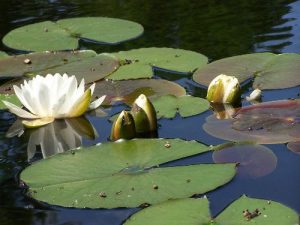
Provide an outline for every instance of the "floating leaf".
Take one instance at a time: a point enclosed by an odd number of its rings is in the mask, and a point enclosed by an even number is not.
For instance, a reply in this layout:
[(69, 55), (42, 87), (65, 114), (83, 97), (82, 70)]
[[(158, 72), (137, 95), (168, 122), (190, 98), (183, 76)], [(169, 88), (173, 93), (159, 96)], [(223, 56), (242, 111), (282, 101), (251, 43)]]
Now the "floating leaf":
[(209, 104), (207, 100), (201, 98), (190, 96), (189, 95), (177, 97), (172, 95), (166, 95), (153, 99), (152, 103), (157, 112), (157, 117), (160, 118), (174, 118), (177, 112), (183, 117), (187, 117), (199, 114), (209, 109)]
[(186, 94), (185, 89), (176, 83), (161, 79), (139, 79), (137, 80), (115, 81), (101, 81), (96, 83), (96, 87), (94, 93), (95, 96), (100, 96), (107, 95), (106, 101), (111, 102), (122, 101), (130, 105), (140, 94), (144, 94), (151, 99), (155, 97), (162, 96), (162, 95), (171, 94), (177, 96), (181, 96)]
[(96, 42), (103, 42), (109, 44), (116, 44), (137, 37), (143, 33), (143, 27), (139, 24), (131, 21), (119, 19), (102, 17), (83, 17), (79, 18), (64, 19), (56, 22), (47, 21), (24, 26), (16, 29), (8, 33), (3, 39), (3, 43), (7, 46), (11, 48), (28, 51), (63, 50), (70, 50), (78, 48), (78, 42), (80, 38), (87, 39)]
[(150, 78), (154, 75), (153, 72), (153, 67), (161, 69), (168, 70), (181, 73), (190, 73), (197, 68), (201, 68), (202, 66), (206, 65), (208, 61), (206, 56), (195, 52), (186, 50), (169, 48), (143, 48), (126, 51), (122, 51), (113, 54), (125, 63), (116, 71), (111, 75), (107, 78), (114, 80), (139, 79), (140, 78)]
[(138, 140), (123, 141), (108, 143), (104, 143), (99, 145), (66, 152), (33, 164), (25, 169), (21, 174), (21, 178), (29, 187), (30, 195), (35, 199), (57, 205), (71, 207), (105, 208), (126, 207), (136, 207), (144, 203), (152, 204), (159, 203), (171, 199), (187, 197), (197, 193), (200, 194), (216, 188), (230, 181), (233, 177), (235, 173), (235, 164), (208, 164), (173, 167), (157, 167), (159, 164), (204, 152), (209, 151), (209, 147), (194, 141), (185, 141), (177, 139), (136, 139)]
[(106, 54), (97, 55), (94, 51), (86, 50), (87, 51), (55, 52), (42, 52), (8, 57), (0, 60), (0, 77), (18, 77), (27, 76), (31, 77), (38, 74), (41, 75), (60, 73), (66, 73), (69, 75), (75, 75), (79, 81), (84, 77), (86, 84), (103, 78), (111, 73), (118, 68), (119, 62), (116, 58)]
[(190, 199), (171, 200), (157, 205), (151, 206), (138, 212), (130, 217), (124, 224), (127, 225), (154, 225), (184, 225), (202, 225), (209, 224), (211, 218), (209, 208), (209, 201), (205, 198), (200, 198), (196, 199), (188, 198)]
[[(299, 224), (299, 217), (297, 213), (291, 209), (277, 202), (260, 199), (249, 198), (244, 195), (227, 207), (216, 219), (216, 224), (223, 225), (229, 224), (232, 225), (248, 225), (249, 223), (253, 224), (266, 225), (286, 225)], [(243, 214), (243, 210), (249, 210), (252, 214), (257, 208), (261, 214), (253, 218), (249, 219), (245, 218)]]
[(40, 74), (45, 75), (49, 73), (54, 73), (58, 72), (62, 74), (62, 73), (66, 73), (70, 75), (75, 75), (78, 81), (84, 78), (86, 83), (90, 83), (104, 78), (105, 77), (110, 74), (119, 67), (119, 61), (115, 58), (106, 54), (101, 54), (94, 57), (88, 58), (84, 60), (67, 64), (51, 69), (42, 71)]
[(2, 102), (3, 100), (6, 101), (10, 102), (18, 106), (22, 106), (22, 105), (17, 96), (13, 94), (12, 95), (4, 94), (0, 94), (0, 109), (7, 109), (6, 104), (5, 106), (3, 102)]
[(91, 57), (95, 57), (97, 55), (94, 51), (88, 50), (82, 51), (58, 52), (40, 52), (7, 57), (7, 58), (0, 59), (0, 77), (11, 77), (32, 76), (37, 74), (41, 71), (51, 68), (64, 65), (65, 64), (86, 59)]
[[(199, 224), (206, 225), (246, 225), (250, 224), (269, 225), (292, 225), (300, 223), (297, 213), (287, 207), (276, 202), (259, 199), (249, 198), (245, 196), (242, 196), (230, 205), (215, 219), (211, 219), (209, 212), (209, 205), (208, 200), (204, 198), (200, 199), (189, 199), (171, 200), (157, 205), (151, 206), (138, 212), (130, 217), (124, 224), (127, 225), (140, 225), (138, 224), (148, 225), (152, 224), (159, 225), (183, 225), (181, 224), (190, 225), (195, 225)], [(249, 219), (243, 214), (243, 210), (247, 210), (255, 217)], [(259, 215), (254, 216), (256, 208), (259, 212)]]
[(204, 130), (211, 135), (225, 140), (236, 141), (252, 141), (261, 144), (271, 144), (293, 142), (300, 141), (299, 129), (300, 125), (299, 121), (300, 109), (300, 100), (283, 100), (277, 101), (267, 102), (241, 108), (236, 114), (233, 119), (225, 120), (218, 120), (213, 116), (208, 117), (203, 127)]
[(299, 72), (300, 68), (300, 55), (291, 53), (282, 54), (262, 53), (254, 53), (226, 58), (213, 62), (199, 69), (194, 73), (193, 78), (197, 83), (208, 86), (213, 79), (220, 74), (232, 75), (238, 78), (239, 82), (242, 82), (250, 78), (254, 78), (253, 87), (254, 89), (259, 88), (260, 90), (265, 89), (277, 89), (293, 87), (300, 84)]
[(215, 163), (239, 163), (238, 168), (238, 173), (243, 176), (254, 177), (261, 177), (266, 175), (274, 171), (277, 165), (277, 158), (273, 151), (265, 146), (252, 144), (239, 144), (228, 147), (225, 147), (224, 149), (213, 151), (213, 159)]
[(9, 56), (5, 53), (6, 52), (1, 51), (0, 52), (0, 58), (4, 58)]

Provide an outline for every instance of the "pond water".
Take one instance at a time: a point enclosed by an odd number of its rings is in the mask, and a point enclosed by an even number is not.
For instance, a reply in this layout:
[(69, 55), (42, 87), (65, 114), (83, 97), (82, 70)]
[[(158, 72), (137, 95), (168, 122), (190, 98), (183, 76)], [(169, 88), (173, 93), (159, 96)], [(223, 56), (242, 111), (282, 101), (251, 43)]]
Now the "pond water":
[[(208, 56), (210, 60), (236, 55), (257, 52), (270, 51), (276, 53), (291, 52), (300, 53), (300, 1), (286, 0), (268, 0), (264, 1), (234, 0), (227, 1), (217, 0), (176, 0), (172, 1), (144, 0), (132, 0), (128, 1), (118, 0), (105, 1), (101, 0), (34, 0), (30, 1), (16, 0), (1, 0), (0, 5), (0, 38), (13, 29), (20, 26), (49, 19), (53, 20), (81, 16), (106, 16), (126, 19), (138, 22), (144, 26), (145, 32), (140, 38), (114, 46), (105, 46), (88, 43), (81, 43), (81, 49), (91, 48), (99, 52), (107, 52), (144, 47), (168, 47), (179, 48), (196, 51)], [(138, 209), (93, 210), (65, 208), (50, 206), (34, 201), (26, 196), (24, 187), (18, 183), (18, 176), (21, 170), (28, 165), (27, 156), (27, 141), (26, 137), (5, 138), (5, 134), (10, 126), (14, 123), (15, 117), (8, 112), (2, 111), (0, 117), (0, 224), (10, 225), (17, 224), (65, 224), (74, 225), (113, 224), (118, 225)], [(243, 194), (257, 198), (271, 199), (287, 205), (300, 213), (300, 177), (297, 171), (300, 171), (300, 155), (288, 150), (285, 144), (267, 145), (273, 151), (277, 158), (277, 167), (272, 173), (261, 177), (249, 177), (238, 173), (232, 182), (206, 195), (210, 198), (212, 215), (216, 215), (231, 202)], [(171, 120), (163, 119), (159, 121), (158, 136), (164, 138), (182, 138), (188, 140), (195, 140), (210, 145), (220, 144), (225, 141), (212, 137), (203, 131), (202, 126), (207, 116), (212, 115), (211, 110), (196, 116), (183, 119), (179, 116)], [(195, 96), (204, 97), (206, 92), (188, 77), (183, 77), (161, 72), (157, 72), (156, 76), (175, 81), (186, 88), (188, 93)], [(111, 123), (105, 118), (101, 118), (89, 115), (88, 118), (96, 128), (100, 136), (94, 141), (83, 139), (83, 145), (91, 145), (95, 143), (107, 141), (110, 133)], [(291, 89), (264, 91), (263, 101), (293, 98), (297, 98), (299, 93), (299, 86)], [(167, 164), (170, 165), (184, 165), (205, 162), (212, 162), (211, 152), (203, 155), (188, 158)], [(109, 111), (109, 116), (120, 110), (123, 106), (118, 106)], [(0, 44), (0, 50), (13, 53), (13, 51)], [(38, 151), (35, 155), (33, 160), (38, 160), (42, 158), (42, 154)]]

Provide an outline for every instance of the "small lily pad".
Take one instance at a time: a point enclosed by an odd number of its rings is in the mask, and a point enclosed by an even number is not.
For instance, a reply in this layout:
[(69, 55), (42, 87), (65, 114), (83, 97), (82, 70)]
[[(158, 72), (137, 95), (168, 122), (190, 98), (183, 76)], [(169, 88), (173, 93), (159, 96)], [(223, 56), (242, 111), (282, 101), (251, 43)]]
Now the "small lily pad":
[(265, 146), (254, 144), (241, 144), (239, 145), (238, 144), (219, 150), (213, 151), (213, 159), (215, 163), (239, 163), (237, 168), (240, 175), (243, 176), (255, 178), (265, 176), (275, 170), (277, 165), (277, 158), (273, 151)]
[(236, 141), (252, 141), (259, 144), (274, 144), (300, 141), (299, 129), (300, 125), (299, 121), (300, 109), (299, 111), (300, 100), (282, 100), (280, 101), (275, 101), (262, 103), (244, 107), (239, 110), (232, 119), (222, 120), (217, 120), (214, 116), (210, 116), (206, 119), (206, 123), (202, 126), (204, 130), (211, 135), (225, 140)]
[(160, 203), (169, 199), (184, 198), (193, 195), (207, 192), (223, 185), (231, 180), (235, 174), (235, 164), (206, 164), (172, 167), (158, 167), (159, 164), (208, 151), (213, 149), (194, 141), (185, 141), (177, 139), (136, 139), (138, 140), (122, 141), (110, 143), (103, 143), (96, 146), (69, 151), (32, 164), (21, 173), (20, 177), (29, 187), (29, 192), (32, 197), (38, 200), (52, 204), (66, 207), (97, 208), (136, 207), (143, 204), (153, 204)]
[(177, 96), (181, 96), (186, 94), (185, 89), (176, 83), (161, 79), (140, 79), (136, 80), (112, 81), (100, 81), (96, 83), (94, 94), (96, 96), (100, 96), (107, 95), (106, 100), (109, 103), (117, 102), (120, 101), (125, 103), (131, 105), (134, 101), (140, 94), (144, 94), (151, 99), (160, 96), (169, 94)]
[(232, 75), (239, 79), (240, 83), (250, 78), (254, 79), (253, 86), (254, 89), (279, 89), (292, 87), (300, 85), (299, 71), (300, 69), (300, 54), (287, 53), (283, 54), (263, 53), (256, 53), (252, 54), (241, 55), (218, 60), (198, 69), (193, 75), (193, 79), (198, 83), (207, 86), (214, 78), (220, 74)]
[(200, 68), (207, 64), (208, 60), (206, 56), (195, 52), (186, 50), (169, 48), (143, 48), (126, 51), (122, 51), (113, 54), (124, 64), (120, 68), (107, 78), (114, 80), (125, 80), (129, 79), (150, 78), (154, 75), (153, 69), (156, 68), (182, 73), (190, 73), (196, 69), (196, 68)]
[(5, 103), (1, 102), (4, 100), (12, 103), (18, 106), (22, 106), (22, 105), (17, 96), (13, 94), (9, 95), (10, 94), (0, 94), (0, 109), (7, 109), (6, 105), (3, 104)]
[(167, 95), (159, 97), (153, 99), (152, 102), (157, 112), (157, 117), (160, 118), (171, 118), (175, 117), (176, 113), (178, 113), (183, 117), (187, 117), (199, 114), (209, 109), (210, 106), (207, 100), (205, 99), (200, 98), (187, 95), (178, 97), (171, 95)]
[(207, 198), (195, 199), (189, 199), (171, 200), (157, 205), (151, 206), (138, 212), (130, 217), (124, 224), (127, 225), (140, 225), (138, 224), (148, 225), (152, 224), (159, 225), (183, 225), (181, 224), (190, 225), (246, 225), (250, 224), (269, 225), (293, 225), (299, 223), (299, 218), (296, 212), (289, 208), (277, 202), (251, 198), (244, 196), (242, 196), (231, 204), (215, 219), (211, 219), (209, 211), (209, 204)]
[(46, 21), (24, 26), (11, 31), (3, 39), (3, 43), (7, 46), (11, 48), (27, 51), (40, 51), (51, 50), (55, 51), (60, 50), (68, 50), (77, 49), (79, 39), (87, 39), (96, 42), (111, 44), (116, 44), (137, 37), (143, 33), (143, 27), (139, 24), (131, 21), (119, 19), (102, 17), (84, 17), (80, 18), (73, 18), (60, 20), (56, 22)]

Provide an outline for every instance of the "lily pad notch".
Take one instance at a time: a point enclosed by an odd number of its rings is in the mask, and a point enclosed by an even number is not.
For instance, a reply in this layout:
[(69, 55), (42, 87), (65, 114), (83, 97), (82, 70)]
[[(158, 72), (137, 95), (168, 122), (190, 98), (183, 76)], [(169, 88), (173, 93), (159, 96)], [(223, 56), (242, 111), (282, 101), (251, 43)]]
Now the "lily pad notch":
[(83, 17), (79, 18), (62, 19), (55, 22), (50, 21), (46, 21), (24, 26), (11, 31), (2, 40), (6, 46), (11, 48), (25, 51), (68, 50), (77, 49), (78, 45), (79, 39), (95, 42), (109, 44), (113, 45), (139, 37), (144, 31), (143, 27), (138, 23), (122, 19), (102, 17)]
[(246, 225), (250, 224), (269, 225), (294, 225), (299, 224), (299, 217), (297, 213), (291, 209), (279, 203), (272, 201), (260, 199), (250, 198), (244, 195), (232, 203), (214, 219), (211, 218), (209, 210), (209, 202), (207, 198), (171, 200), (142, 210), (132, 215), (124, 224), (127, 225), (137, 225), (141, 224), (146, 225), (153, 225), (151, 224), (160, 225), (183, 225), (181, 224), (190, 225), (200, 224), (215, 225)]

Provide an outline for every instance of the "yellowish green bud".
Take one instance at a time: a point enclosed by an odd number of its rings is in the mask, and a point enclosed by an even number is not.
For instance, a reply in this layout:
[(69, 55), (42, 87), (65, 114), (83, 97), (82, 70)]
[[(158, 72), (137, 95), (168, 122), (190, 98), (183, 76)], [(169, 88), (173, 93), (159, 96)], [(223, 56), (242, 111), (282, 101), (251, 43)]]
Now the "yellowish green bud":
[(234, 104), (240, 101), (241, 97), (241, 89), (237, 78), (233, 76), (229, 76), (222, 74), (212, 80), (208, 88), (207, 96), (207, 100), (213, 103), (225, 103)]
[(157, 118), (155, 109), (150, 100), (143, 94), (141, 94), (134, 102), (132, 106), (132, 111), (135, 122), (137, 132), (146, 132), (153, 131), (157, 130)]
[(116, 141), (114, 140), (123, 139), (131, 139), (136, 137), (135, 125), (133, 117), (130, 112), (125, 111), (123, 110), (119, 115), (117, 119), (114, 122), (112, 126), (111, 135), (111, 140)]

